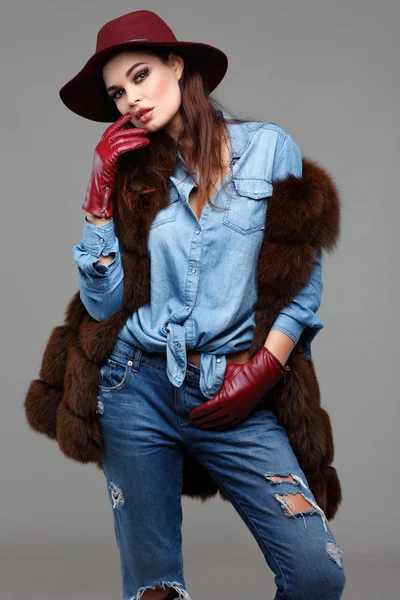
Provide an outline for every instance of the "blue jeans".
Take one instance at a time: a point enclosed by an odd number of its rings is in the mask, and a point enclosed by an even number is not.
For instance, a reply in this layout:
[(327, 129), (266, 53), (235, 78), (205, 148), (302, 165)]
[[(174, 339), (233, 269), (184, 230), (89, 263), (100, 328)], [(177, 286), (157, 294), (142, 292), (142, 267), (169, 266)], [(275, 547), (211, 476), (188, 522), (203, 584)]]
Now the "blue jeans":
[[(193, 425), (187, 414), (206, 400), (199, 388), (200, 368), (189, 363), (182, 386), (178, 389), (170, 383), (166, 373), (166, 359), (118, 340), (101, 371), (97, 411), (105, 444), (102, 463), (113, 516), (116, 539), (119, 550), (122, 580), (122, 600), (139, 600), (146, 589), (171, 586), (175, 589), (176, 597), (190, 600), (183, 575), (181, 498), (183, 451), (185, 447), (212, 476), (253, 535), (275, 577), (276, 589), (275, 600), (336, 600), (342, 597), (346, 578), (340, 550), (322, 510), (317, 504), (291, 447), (285, 429), (278, 424), (276, 416), (262, 401), (246, 420), (234, 428), (223, 431), (205, 430)], [(290, 494), (301, 494), (309, 503), (300, 511), (291, 509)]]

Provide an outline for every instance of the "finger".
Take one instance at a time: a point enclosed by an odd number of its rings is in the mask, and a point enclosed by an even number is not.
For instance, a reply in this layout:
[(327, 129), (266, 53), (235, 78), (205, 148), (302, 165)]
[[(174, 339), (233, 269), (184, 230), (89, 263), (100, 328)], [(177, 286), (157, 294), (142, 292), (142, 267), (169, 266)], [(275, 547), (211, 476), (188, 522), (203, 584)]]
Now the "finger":
[(206, 405), (202, 405), (202, 406), (196, 408), (189, 413), (189, 416), (193, 419), (197, 419), (210, 416), (218, 411), (222, 410), (221, 406), (214, 407), (210, 407)]
[(193, 424), (196, 426), (202, 429), (211, 430), (222, 430), (225, 428), (229, 428), (231, 425), (231, 421), (227, 421), (223, 426), (219, 422), (211, 421), (207, 423), (202, 425)]
[(209, 422), (199, 424), (195, 422), (191, 423), (196, 427), (198, 427), (198, 428), (207, 430), (210, 429), (214, 429), (215, 426), (214, 421), (207, 421)]
[[(233, 422), (234, 418), (230, 415), (223, 415), (223, 417), (214, 419), (204, 424), (211, 426), (214, 429), (228, 425)], [(196, 423), (193, 424), (197, 425)]]
[(217, 431), (222, 431), (235, 427), (240, 423), (240, 419), (235, 419), (225, 426), (222, 426), (214, 429)]
[(143, 137), (148, 134), (148, 131), (142, 128), (135, 128), (137, 129), (132, 129), (124, 130), (116, 132), (109, 136), (107, 138), (111, 141), (118, 139), (132, 136), (136, 136)]
[(193, 414), (195, 417), (214, 413), (216, 410), (220, 410), (223, 406), (221, 399), (219, 394), (218, 394), (192, 410), (190, 414), (191, 415)]
[(110, 148), (114, 148), (121, 144), (125, 143), (125, 144), (130, 142), (134, 143), (147, 145), (150, 141), (149, 139), (144, 137), (145, 136), (126, 136), (124, 137), (116, 136), (113, 141), (114, 142), (110, 143)]
[(107, 137), (111, 134), (120, 129), (127, 123), (131, 120), (132, 116), (129, 112), (127, 113), (126, 113), (120, 117), (113, 123), (107, 128), (103, 134), (102, 138)]
[[(243, 420), (237, 417), (232, 419), (232, 416), (230, 416), (223, 420), (222, 419), (213, 423), (212, 429), (217, 430), (215, 431), (220, 431), (234, 427), (238, 425), (238, 424)], [(210, 429), (210, 426), (206, 428)]]
[(142, 135), (134, 135), (130, 134), (127, 136), (117, 135), (112, 138), (114, 139), (109, 142), (110, 146), (110, 147), (114, 147), (120, 143), (132, 141), (132, 142), (139, 141), (137, 142), (142, 142), (144, 141), (150, 143), (150, 139)]
[(111, 146), (112, 147), (116, 149), (118, 154), (124, 153), (132, 150), (136, 150), (146, 146), (149, 145), (150, 141), (144, 138), (140, 139), (136, 139), (136, 140), (129, 143), (121, 141), (121, 143), (116, 143)]
[(226, 416), (226, 413), (222, 413), (222, 409), (218, 411), (215, 411), (215, 414), (193, 418), (192, 419), (192, 423), (197, 426), (209, 423), (215, 423), (221, 418)]

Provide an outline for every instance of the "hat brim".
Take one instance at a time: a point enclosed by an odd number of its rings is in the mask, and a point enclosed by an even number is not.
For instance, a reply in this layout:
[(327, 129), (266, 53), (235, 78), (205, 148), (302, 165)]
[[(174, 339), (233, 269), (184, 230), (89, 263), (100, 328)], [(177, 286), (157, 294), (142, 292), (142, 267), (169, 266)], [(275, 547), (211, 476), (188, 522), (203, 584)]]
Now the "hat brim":
[(79, 73), (70, 80), (60, 89), (59, 94), (62, 101), (71, 111), (84, 118), (98, 122), (115, 122), (121, 115), (114, 102), (106, 92), (102, 75), (102, 67), (112, 56), (125, 49), (137, 47), (139, 49), (159, 46), (168, 50), (175, 51), (184, 58), (188, 58), (193, 65), (197, 68), (202, 76), (205, 88), (208, 94), (214, 90), (224, 77), (228, 67), (228, 59), (225, 53), (218, 49), (207, 44), (194, 42), (144, 42), (126, 41), (126, 42), (106, 48), (94, 54), (86, 63)]

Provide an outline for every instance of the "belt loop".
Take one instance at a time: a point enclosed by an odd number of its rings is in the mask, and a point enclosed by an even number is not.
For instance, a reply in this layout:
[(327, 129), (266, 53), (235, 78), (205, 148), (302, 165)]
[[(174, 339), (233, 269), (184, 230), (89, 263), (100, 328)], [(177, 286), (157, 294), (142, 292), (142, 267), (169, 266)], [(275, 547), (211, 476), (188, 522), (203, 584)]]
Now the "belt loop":
[(140, 348), (136, 347), (133, 362), (132, 371), (137, 372), (139, 369), (141, 359), (143, 352), (144, 351)]

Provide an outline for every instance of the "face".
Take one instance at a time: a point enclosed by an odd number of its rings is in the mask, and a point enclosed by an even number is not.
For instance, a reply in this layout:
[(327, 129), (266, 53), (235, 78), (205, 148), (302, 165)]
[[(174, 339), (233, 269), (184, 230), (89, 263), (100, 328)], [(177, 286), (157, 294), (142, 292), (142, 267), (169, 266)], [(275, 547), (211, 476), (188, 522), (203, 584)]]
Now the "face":
[[(144, 128), (151, 133), (164, 128), (172, 136), (177, 139), (181, 125), (179, 110), (181, 103), (181, 92), (178, 83), (183, 72), (184, 64), (181, 57), (171, 53), (168, 64), (164, 64), (158, 57), (148, 54), (144, 51), (125, 51), (115, 56), (106, 63), (102, 71), (103, 78), (107, 91), (121, 114), (132, 113), (132, 123), (137, 127)], [(143, 123), (134, 116), (139, 107), (155, 107), (149, 120)]]

